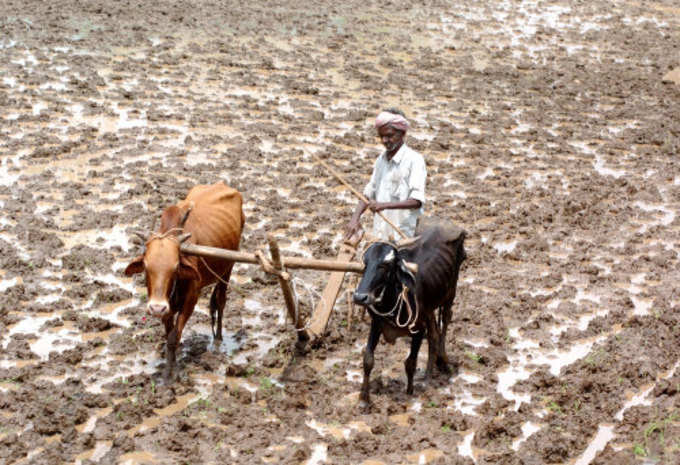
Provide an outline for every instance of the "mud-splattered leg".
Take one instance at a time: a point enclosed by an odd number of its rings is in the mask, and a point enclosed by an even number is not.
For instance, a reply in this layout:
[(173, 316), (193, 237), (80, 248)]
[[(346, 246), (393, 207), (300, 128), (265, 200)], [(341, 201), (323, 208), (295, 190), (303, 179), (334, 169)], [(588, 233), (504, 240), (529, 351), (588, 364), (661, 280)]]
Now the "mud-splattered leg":
[(434, 313), (432, 313), (428, 316), (427, 323), (428, 355), (427, 366), (426, 368), (425, 379), (431, 379), (434, 373), (434, 368), (440, 348), (439, 343), (440, 338), (439, 331)]
[(226, 295), (227, 285), (221, 282), (217, 282), (211, 296), (210, 303), (211, 329), (213, 333), (213, 337), (217, 340), (222, 340), (222, 324), (223, 312), (226, 301)]
[(414, 391), (413, 383), (414, 375), (416, 370), (418, 353), (419, 352), (424, 335), (424, 331), (420, 331), (412, 336), (411, 341), (411, 347), (409, 355), (404, 363), (407, 376), (407, 394), (412, 395)]
[(182, 309), (177, 319), (177, 322), (168, 335), (166, 346), (166, 366), (164, 376), (166, 382), (170, 382), (173, 378), (176, 360), (176, 350), (181, 338), (184, 327), (193, 312), (196, 303), (198, 298), (198, 289), (190, 288)]
[(370, 374), (374, 365), (374, 351), (379, 341), (381, 333), (381, 324), (375, 319), (373, 319), (371, 325), (368, 341), (364, 352), (363, 363), (364, 376), (360, 396), (360, 400), (368, 405), (370, 401), (369, 385), (370, 383)]

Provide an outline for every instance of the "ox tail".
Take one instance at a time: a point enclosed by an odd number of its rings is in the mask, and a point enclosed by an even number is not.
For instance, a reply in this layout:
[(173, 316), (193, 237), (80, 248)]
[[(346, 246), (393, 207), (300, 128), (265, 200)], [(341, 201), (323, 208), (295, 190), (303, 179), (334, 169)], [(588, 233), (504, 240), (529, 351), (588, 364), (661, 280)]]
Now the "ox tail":
[(210, 303), (209, 308), (210, 308), (211, 330), (213, 336), (213, 339), (217, 338), (216, 325), (217, 302), (216, 294), (217, 293), (213, 292), (210, 299)]

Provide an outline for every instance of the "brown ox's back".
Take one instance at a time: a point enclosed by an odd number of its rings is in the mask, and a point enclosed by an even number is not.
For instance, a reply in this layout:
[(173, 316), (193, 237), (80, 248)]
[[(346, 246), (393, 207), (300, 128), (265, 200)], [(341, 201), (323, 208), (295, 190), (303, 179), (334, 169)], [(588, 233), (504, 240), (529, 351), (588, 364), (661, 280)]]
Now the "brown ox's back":
[[(187, 242), (196, 244), (233, 250), (239, 249), (241, 235), (245, 219), (242, 210), (242, 197), (240, 193), (222, 182), (209, 185), (198, 185), (192, 188), (185, 199), (167, 208), (163, 211), (159, 233), (164, 233), (174, 228), (182, 228), (181, 221), (188, 212), (182, 231), (192, 233)], [(211, 258), (201, 259), (195, 256), (184, 256), (185, 262), (192, 263), (202, 276), (199, 288), (217, 281), (216, 275), (222, 277), (228, 269), (230, 270), (233, 263), (222, 259)], [(208, 264), (209, 270), (204, 264)]]
[(242, 195), (236, 190), (220, 182), (210, 185), (198, 185), (191, 189), (185, 200), (179, 202), (177, 206), (183, 211), (191, 206), (191, 210), (184, 227), (184, 231), (193, 233), (189, 241), (197, 244), (234, 250), (238, 250), (242, 230), (245, 220), (242, 210)]

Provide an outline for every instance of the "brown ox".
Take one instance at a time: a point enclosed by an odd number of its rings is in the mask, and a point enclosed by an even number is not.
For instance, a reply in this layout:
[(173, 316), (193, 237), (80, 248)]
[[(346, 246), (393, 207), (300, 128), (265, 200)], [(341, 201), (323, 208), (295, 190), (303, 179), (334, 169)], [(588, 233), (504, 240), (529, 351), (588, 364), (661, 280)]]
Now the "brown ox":
[(174, 372), (177, 347), (183, 330), (194, 309), (202, 288), (216, 282), (210, 301), (210, 309), (214, 338), (222, 340), (222, 319), (228, 281), (233, 267), (233, 262), (220, 259), (205, 259), (194, 256), (187, 256), (180, 253), (180, 244), (184, 239), (196, 244), (234, 250), (238, 250), (245, 219), (242, 210), (242, 196), (238, 191), (220, 182), (212, 185), (198, 185), (191, 189), (186, 199), (165, 209), (162, 214), (160, 229), (147, 240), (144, 254), (133, 259), (124, 272), (128, 276), (145, 271), (148, 296), (147, 310), (150, 315), (160, 318), (164, 324), (166, 336), (166, 363), (164, 378), (168, 381)]

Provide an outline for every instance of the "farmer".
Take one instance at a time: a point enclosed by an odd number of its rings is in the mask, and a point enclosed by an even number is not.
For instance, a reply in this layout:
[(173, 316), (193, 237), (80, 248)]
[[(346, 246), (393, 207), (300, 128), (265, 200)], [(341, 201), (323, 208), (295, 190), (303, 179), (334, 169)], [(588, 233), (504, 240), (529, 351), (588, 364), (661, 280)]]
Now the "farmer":
[[(423, 205), (425, 201), (426, 167), (422, 155), (408, 147), (404, 141), (409, 124), (401, 110), (389, 108), (378, 115), (375, 122), (375, 127), (385, 150), (376, 160), (370, 180), (364, 190), (364, 195), (370, 202), (360, 201), (347, 227), (345, 239), (351, 237), (360, 227), (360, 217), (367, 208), (374, 212), (381, 212), (408, 237), (414, 236), (418, 219), (423, 212)], [(374, 215), (373, 234), (379, 240), (398, 240), (403, 237), (379, 215)]]

